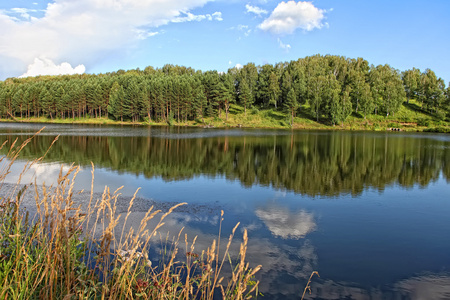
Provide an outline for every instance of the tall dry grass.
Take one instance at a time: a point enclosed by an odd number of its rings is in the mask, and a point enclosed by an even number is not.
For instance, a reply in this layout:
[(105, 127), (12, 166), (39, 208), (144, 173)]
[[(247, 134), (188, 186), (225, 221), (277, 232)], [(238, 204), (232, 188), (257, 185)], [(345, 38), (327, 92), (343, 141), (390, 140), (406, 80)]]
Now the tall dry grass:
[[(239, 253), (233, 254), (230, 249), (238, 224), (225, 242), (221, 241), (220, 235), (223, 217), (222, 211), (218, 236), (207, 249), (196, 251), (196, 236), (191, 241), (181, 230), (175, 238), (165, 245), (166, 253), (160, 262), (151, 262), (148, 254), (166, 218), (183, 203), (174, 206), (164, 213), (151, 207), (145, 214), (137, 228), (125, 229), (130, 216), (137, 191), (130, 202), (126, 213), (122, 215), (117, 212), (117, 207), (120, 189), (112, 192), (106, 187), (101, 197), (95, 198), (93, 193), (94, 169), (92, 165), (92, 190), (86, 206), (74, 201), (74, 184), (81, 167), (72, 165), (66, 173), (61, 166), (58, 181), (49, 187), (32, 184), (21, 184), (22, 176), (34, 165), (41, 161), (43, 157), (26, 163), (15, 188), (0, 200), (0, 299), (221, 299), (248, 299), (258, 295), (258, 283), (253, 278), (261, 266), (251, 268), (245, 260), (248, 240), (245, 230)], [(4, 188), (3, 184), (20, 152), (33, 137), (29, 137), (21, 146), (12, 141), (7, 155), (0, 158), (0, 189)], [(26, 194), (34, 196), (36, 214), (32, 217), (22, 206)], [(157, 221), (155, 226), (149, 227), (150, 220)], [(9, 146), (5, 142), (1, 148)]]

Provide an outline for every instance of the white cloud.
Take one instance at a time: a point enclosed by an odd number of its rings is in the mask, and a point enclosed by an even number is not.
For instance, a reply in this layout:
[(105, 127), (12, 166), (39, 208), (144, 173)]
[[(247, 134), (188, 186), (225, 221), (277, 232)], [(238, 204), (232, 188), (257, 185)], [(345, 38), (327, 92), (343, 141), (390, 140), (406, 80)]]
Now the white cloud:
[(291, 45), (289, 44), (284, 44), (278, 37), (278, 41), (280, 48), (281, 48), (287, 51), (289, 51), (291, 49)]
[(259, 15), (257, 16), (261, 16), (261, 14), (267, 14), (268, 12), (269, 11), (260, 8), (256, 6), (252, 6), (248, 4), (245, 6), (248, 13), (253, 13)]
[(40, 18), (30, 16), (31, 11), (19, 8), (14, 11), (0, 11), (0, 78), (17, 75), (12, 73), (21, 68), (21, 73), (25, 72), (28, 65), (33, 64), (35, 58), (43, 57), (55, 62), (68, 62), (73, 65), (85, 64), (88, 68), (100, 60), (105, 59), (111, 54), (121, 53), (133, 46), (141, 40), (157, 34), (155, 28), (173, 22), (180, 22), (194, 20), (222, 20), (222, 14), (218, 12), (198, 16), (190, 13), (192, 9), (203, 6), (212, 0), (79, 0), (55, 0), (50, 2)]
[(236, 30), (242, 32), (243, 32), (243, 34), (247, 37), (251, 34), (252, 30), (251, 28), (250, 30), (248, 25), (243, 25), (241, 24), (235, 27), (231, 27), (230, 29), (232, 30)]
[(69, 63), (65, 62), (61, 63), (60, 65), (56, 65), (54, 62), (49, 59), (45, 58), (35, 58), (34, 63), (28, 66), (28, 71), (20, 77), (26, 77), (42, 75), (64, 75), (83, 74), (85, 71), (85, 65), (79, 65), (73, 69)]
[(271, 32), (275, 34), (290, 34), (299, 28), (306, 31), (310, 31), (316, 28), (321, 29), (324, 25), (322, 22), (325, 17), (324, 14), (326, 11), (316, 7), (310, 2), (306, 2), (298, 1), (300, 2), (291, 1), (285, 2), (283, 1), (276, 7), (269, 17), (258, 26), (262, 30)]
[(212, 16), (214, 19), (215, 20), (219, 21), (223, 21), (222, 14), (221, 12), (216, 12), (212, 14)]
[[(232, 68), (227, 71), (233, 70), (233, 71), (241, 69), (243, 66), (241, 64), (237, 63), (232, 67)], [(228, 62), (228, 66), (229, 64), (230, 66), (234, 64), (233, 63), (231, 60)]]
[(153, 32), (140, 29), (136, 29), (135, 32), (137, 34), (137, 38), (141, 40), (144, 40), (150, 37), (160, 34), (160, 32)]
[(38, 11), (34, 9), (18, 8), (12, 8), (10, 13), (14, 15), (15, 14), (21, 15), (20, 16), (20, 17), (26, 20), (30, 20), (31, 18), (31, 17), (30, 13), (34, 13)]
[(171, 20), (171, 22), (178, 23), (182, 22), (199, 21), (206, 20), (211, 21), (215, 20), (217, 21), (221, 21), (223, 20), (221, 12), (216, 12), (212, 14), (199, 15), (195, 15), (191, 13), (187, 12), (183, 17), (178, 17)]

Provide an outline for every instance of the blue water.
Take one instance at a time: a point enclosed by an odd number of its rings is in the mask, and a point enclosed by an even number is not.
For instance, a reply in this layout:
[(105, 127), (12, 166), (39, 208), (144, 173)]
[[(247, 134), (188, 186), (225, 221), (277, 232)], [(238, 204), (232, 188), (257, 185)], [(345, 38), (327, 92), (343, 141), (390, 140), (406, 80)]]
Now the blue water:
[[(113, 190), (123, 185), (122, 195), (131, 196), (140, 187), (138, 196), (168, 202), (187, 202), (191, 205), (204, 205), (213, 207), (216, 211), (208, 214), (191, 216), (175, 215), (169, 227), (185, 226), (188, 234), (199, 235), (200, 245), (216, 235), (218, 228), (218, 217), (221, 208), (225, 212), (223, 232), (226, 237), (237, 222), (241, 222), (237, 240), (245, 227), (249, 233), (248, 259), (252, 265), (262, 264), (263, 268), (256, 277), (261, 281), (260, 290), (265, 296), (261, 299), (299, 299), (311, 271), (319, 271), (321, 278), (313, 278), (311, 299), (450, 299), (450, 185), (439, 166), (437, 176), (425, 184), (417, 182), (408, 187), (402, 186), (395, 180), (386, 182), (382, 189), (366, 185), (361, 193), (343, 192), (333, 196), (294, 191), (288, 189), (258, 184), (246, 187), (237, 179), (228, 180), (223, 174), (197, 174), (186, 180), (168, 180), (158, 176), (149, 178), (141, 174), (99, 167), (95, 171), (95, 191), (101, 192), (106, 184)], [(294, 134), (314, 134), (331, 138), (336, 133), (328, 132), (316, 133), (260, 130), (250, 131), (187, 129), (181, 132), (172, 133), (165, 128), (139, 128), (133, 129), (118, 127), (86, 127), (50, 125), (47, 134), (116, 136), (125, 135), (150, 136), (154, 138), (187, 139), (205, 139), (226, 136), (284, 136)], [(442, 150), (450, 149), (450, 135), (403, 134), (386, 137), (386, 133), (368, 133), (348, 132), (343, 134), (353, 136), (363, 135), (369, 139), (394, 139), (407, 136), (408, 140), (420, 139), (431, 140), (426, 146)], [(37, 178), (48, 183), (55, 179), (62, 162), (48, 162), (41, 165)], [(84, 166), (77, 182), (77, 189), (89, 189), (91, 168)], [(36, 129), (38, 125), (8, 125), (3, 128), (9, 133), (25, 134)], [(21, 170), (19, 165), (8, 180), (15, 182), (14, 172)]]

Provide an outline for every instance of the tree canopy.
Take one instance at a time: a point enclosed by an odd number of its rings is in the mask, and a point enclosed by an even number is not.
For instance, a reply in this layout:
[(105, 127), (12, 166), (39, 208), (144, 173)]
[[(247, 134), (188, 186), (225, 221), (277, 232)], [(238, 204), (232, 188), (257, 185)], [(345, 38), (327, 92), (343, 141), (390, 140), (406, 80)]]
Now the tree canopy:
[(388, 116), (397, 114), (403, 102), (415, 98), (424, 110), (444, 119), (450, 115), (450, 105), (449, 90), (442, 79), (431, 70), (427, 69), (423, 72), (415, 68), (401, 72), (386, 64), (374, 66), (362, 58), (353, 59), (340, 56), (326, 55), (316, 55), (289, 62), (260, 66), (250, 63), (240, 68), (231, 68), (225, 73), (214, 71), (203, 72), (182, 66), (166, 65), (161, 68), (146, 67), (143, 71), (139, 69), (94, 75), (90, 74), (55, 76), (43, 76), (23, 78), (9, 78), (0, 83), (0, 118), (20, 117), (24, 118), (44, 116), (50, 118), (106, 117), (117, 120), (144, 121), (182, 121), (202, 119), (206, 116), (222, 118), (222, 112), (227, 120), (231, 104), (236, 103), (243, 107), (245, 112), (252, 107), (284, 110), (290, 117), (291, 124), (299, 111), (307, 107), (316, 120), (336, 124), (343, 122), (352, 113), (365, 117), (371, 114)]

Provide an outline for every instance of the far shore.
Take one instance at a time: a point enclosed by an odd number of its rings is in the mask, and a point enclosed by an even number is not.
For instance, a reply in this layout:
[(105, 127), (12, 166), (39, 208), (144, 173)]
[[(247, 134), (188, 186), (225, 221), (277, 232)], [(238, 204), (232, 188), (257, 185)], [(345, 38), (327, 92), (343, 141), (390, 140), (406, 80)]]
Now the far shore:
[(307, 119), (300, 118), (296, 118), (296, 122), (291, 126), (282, 122), (275, 122), (272, 120), (252, 120), (250, 122), (237, 118), (232, 118), (228, 121), (221, 119), (205, 119), (204, 122), (189, 121), (185, 122), (177, 122), (175, 121), (170, 124), (166, 122), (154, 122), (144, 121), (140, 122), (122, 121), (117, 121), (106, 118), (82, 118), (50, 119), (42, 117), (38, 118), (31, 118), (0, 119), (0, 122), (11, 123), (31, 123), (54, 124), (69, 124), (92, 125), (131, 126), (166, 126), (204, 128), (246, 128), (265, 129), (308, 130), (350, 130), (373, 131), (395, 131), (418, 132), (439, 132), (450, 133), (450, 128), (448, 124), (428, 124), (428, 126), (419, 125), (418, 122), (403, 122), (395, 119), (371, 118), (369, 119), (351, 118), (342, 124), (334, 125), (329, 125)]

